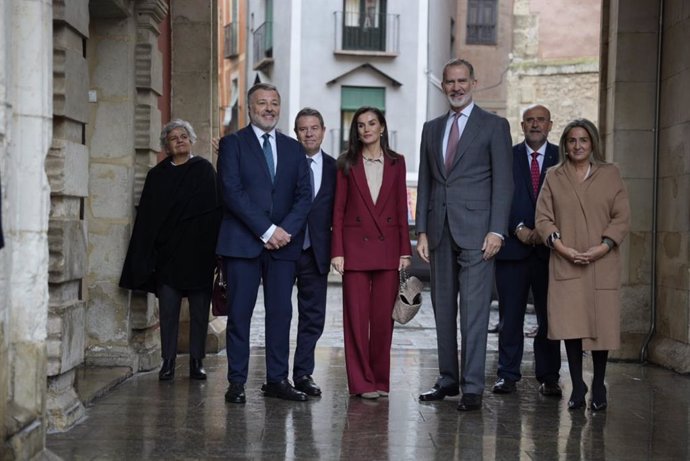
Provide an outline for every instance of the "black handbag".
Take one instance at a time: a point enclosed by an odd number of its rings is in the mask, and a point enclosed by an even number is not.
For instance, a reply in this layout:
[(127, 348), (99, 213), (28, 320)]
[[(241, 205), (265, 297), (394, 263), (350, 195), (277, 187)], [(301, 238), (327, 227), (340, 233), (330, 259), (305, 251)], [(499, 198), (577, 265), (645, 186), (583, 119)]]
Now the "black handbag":
[(211, 300), (212, 310), (212, 314), (217, 317), (222, 316), (228, 316), (227, 295), (227, 281), (224, 275), (223, 270), (222, 258), (218, 257), (216, 260), (216, 266), (214, 272), (214, 277)]

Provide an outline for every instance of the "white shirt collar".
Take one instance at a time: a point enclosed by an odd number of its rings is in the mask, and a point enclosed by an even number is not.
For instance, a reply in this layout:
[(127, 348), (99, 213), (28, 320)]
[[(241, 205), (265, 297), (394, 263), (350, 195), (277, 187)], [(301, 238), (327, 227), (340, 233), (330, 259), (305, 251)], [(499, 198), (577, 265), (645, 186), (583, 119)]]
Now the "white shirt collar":
[(263, 140), (262, 136), (266, 133), (268, 133), (271, 138), (275, 141), (276, 137), (276, 132), (275, 128), (274, 128), (268, 132), (266, 132), (252, 124), (251, 125), (251, 126), (257, 138), (262, 144)]
[(525, 142), (525, 143), (526, 150), (529, 156), (532, 152), (536, 152), (540, 154), (541, 156), (545, 156), (546, 147), (548, 142), (549, 141), (545, 141), (536, 151), (533, 151), (531, 147)]
[(313, 160), (314, 164), (318, 166), (319, 165), (321, 164), (323, 160), (322, 155), (323, 150), (319, 150), (317, 153), (312, 156), (306, 155), (307, 158), (311, 158)]
[[(474, 101), (471, 101), (465, 108), (460, 111), (462, 115), (469, 118), (473, 109), (475, 105)], [(449, 112), (449, 117), (452, 117), (455, 113), (456, 112), (451, 109)]]

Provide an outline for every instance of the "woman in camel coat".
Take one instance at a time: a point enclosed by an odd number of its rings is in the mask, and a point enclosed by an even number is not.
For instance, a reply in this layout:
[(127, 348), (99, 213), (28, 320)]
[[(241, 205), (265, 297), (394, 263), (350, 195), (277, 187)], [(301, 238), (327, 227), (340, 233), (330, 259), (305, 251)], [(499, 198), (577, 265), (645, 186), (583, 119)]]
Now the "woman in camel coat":
[(596, 411), (606, 409), (607, 403), (604, 381), (608, 351), (620, 347), (620, 276), (621, 268), (619, 246), (629, 231), (630, 213), (627, 193), (617, 167), (606, 162), (601, 151), (599, 135), (595, 126), (587, 119), (577, 119), (566, 126), (559, 144), (560, 162), (548, 171), (538, 199), (536, 211), (536, 230), (552, 251), (549, 270), (548, 312), (549, 338), (565, 342), (573, 389), (568, 405), (571, 410), (584, 407), (587, 387), (582, 378), (582, 350), (592, 351), (594, 370), (591, 408)]

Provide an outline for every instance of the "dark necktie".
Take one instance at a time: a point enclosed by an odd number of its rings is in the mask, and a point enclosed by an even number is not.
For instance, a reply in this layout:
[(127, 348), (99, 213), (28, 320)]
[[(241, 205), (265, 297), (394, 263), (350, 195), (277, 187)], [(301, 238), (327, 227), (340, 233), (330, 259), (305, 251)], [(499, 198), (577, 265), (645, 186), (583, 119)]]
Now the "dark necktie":
[(459, 137), (458, 118), (462, 115), (461, 112), (456, 112), (453, 116), (453, 118), (446, 148), (446, 153), (445, 164), (446, 172), (450, 172), (456, 152)]
[[(311, 189), (312, 201), (315, 196), (315, 186), (314, 173), (312, 167), (314, 161), (312, 158), (308, 158), (309, 173), (309, 177)], [(305, 237), (303, 245), (303, 249), (308, 249), (311, 245), (309, 229), (308, 221), (305, 228)]]
[(534, 196), (537, 197), (539, 190), (540, 172), (539, 163), (537, 159), (539, 154), (538, 152), (532, 152), (531, 155), (532, 158), (531, 163), (531, 177)]
[(269, 141), (270, 136), (267, 132), (261, 137), (264, 139), (262, 147), (263, 151), (265, 157), (272, 182), (274, 181), (275, 175), (275, 169), (272, 149), (271, 145)]

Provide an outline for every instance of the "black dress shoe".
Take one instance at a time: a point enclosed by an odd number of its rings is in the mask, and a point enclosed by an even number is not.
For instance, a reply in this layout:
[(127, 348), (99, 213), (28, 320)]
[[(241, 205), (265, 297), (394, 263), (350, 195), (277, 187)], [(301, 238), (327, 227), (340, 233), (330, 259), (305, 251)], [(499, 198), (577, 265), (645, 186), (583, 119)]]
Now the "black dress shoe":
[(492, 392), (498, 394), (507, 394), (512, 393), (516, 391), (516, 382), (512, 380), (507, 378), (503, 378), (499, 377), (495, 383), (493, 387)]
[(190, 378), (198, 380), (207, 380), (207, 375), (205, 370), (203, 367), (202, 359), (195, 359), (191, 358), (190, 361)]
[(295, 380), (294, 388), (310, 396), (320, 396), (322, 392), (320, 388), (314, 381), (310, 375), (306, 375)]
[(285, 379), (276, 383), (268, 383), (261, 387), (266, 397), (273, 397), (293, 401), (304, 401), (308, 400), (308, 396), (303, 392), (297, 390), (293, 387), (288, 379)]
[(457, 411), (472, 411), (481, 409), (482, 405), (482, 396), (479, 394), (464, 393), (466, 394), (463, 394), (457, 407)]
[(246, 403), (246, 397), (244, 387), (244, 385), (240, 383), (230, 383), (228, 388), (225, 394), (225, 401), (229, 403), (243, 404)]
[(487, 331), (489, 333), (494, 334), (499, 332), (499, 324), (495, 324), (497, 325), (490, 326)]
[(175, 359), (164, 359), (162, 366), (159, 372), (159, 381), (168, 381), (174, 379), (175, 369)]
[(562, 391), (557, 382), (542, 382), (539, 388), (539, 393), (545, 396), (562, 397)]
[(424, 402), (425, 401), (434, 401), (443, 400), (447, 396), (455, 396), (459, 394), (459, 389), (447, 388), (442, 387), (438, 384), (435, 384), (431, 390), (426, 392), (419, 395), (419, 400)]

